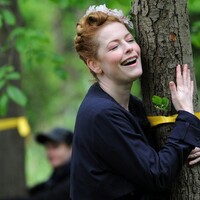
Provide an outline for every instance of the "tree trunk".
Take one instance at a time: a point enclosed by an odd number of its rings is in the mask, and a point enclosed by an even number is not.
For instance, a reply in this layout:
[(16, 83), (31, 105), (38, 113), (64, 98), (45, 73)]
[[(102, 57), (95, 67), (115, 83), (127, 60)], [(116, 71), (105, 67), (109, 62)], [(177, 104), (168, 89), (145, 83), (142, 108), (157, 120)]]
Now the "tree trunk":
[[(164, 113), (156, 109), (153, 105), (151, 100), (153, 95), (170, 98), (169, 83), (171, 80), (175, 80), (175, 68), (177, 64), (187, 63), (190, 67), (195, 86), (194, 99), (194, 103), (195, 111), (197, 111), (197, 105), (198, 101), (196, 87), (193, 64), (192, 51), (190, 39), (189, 23), (187, 7), (187, 0), (135, 0), (133, 4), (132, 11), (133, 20), (135, 25), (136, 33), (136, 39), (141, 48), (143, 68), (143, 75), (141, 79), (141, 83), (143, 98), (148, 116), (157, 115), (163, 115)], [(200, 198), (200, 166), (189, 167), (185, 165), (177, 181), (173, 187), (171, 194), (171, 199), (186, 200), (196, 200)], [(160, 125), (155, 128), (155, 134), (160, 148), (163, 145), (172, 128), (172, 124), (167, 124), (163, 125)], [(167, 115), (171, 115), (176, 113), (171, 102), (170, 103)]]
[[(1, 172), (0, 179), (0, 197), (16, 196), (20, 195), (24, 195), (26, 190), (25, 183), (25, 166), (24, 164), (25, 158), (24, 139), (21, 138), (18, 133), (14, 128), (13, 130), (0, 131), (0, 174)], [(0, 30), (0, 42), (1, 46), (9, 45), (9, 49), (4, 52), (0, 54), (0, 67), (4, 65), (9, 64), (14, 66), (16, 71), (20, 72), (20, 65), (19, 56), (12, 44), (8, 43), (8, 37), (10, 33), (12, 28), (10, 26), (4, 25)], [(9, 103), (9, 109), (7, 117), (17, 117), (22, 115), (23, 113), (22, 109), (14, 103)], [(18, 8), (16, 0), (13, 0), (11, 5), (4, 7), (9, 10), (15, 15), (17, 22), (18, 26), (20, 22), (20, 17)], [(19, 81), (15, 81), (14, 84), (19, 86), (20, 85)]]

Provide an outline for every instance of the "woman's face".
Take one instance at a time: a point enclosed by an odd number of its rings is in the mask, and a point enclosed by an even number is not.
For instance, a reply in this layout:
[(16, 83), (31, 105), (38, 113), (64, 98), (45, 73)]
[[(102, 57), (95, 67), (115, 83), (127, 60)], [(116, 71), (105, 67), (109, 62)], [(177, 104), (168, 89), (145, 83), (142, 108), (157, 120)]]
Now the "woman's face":
[(142, 68), (140, 54), (140, 48), (134, 39), (132, 35), (127, 29), (124, 25), (118, 22), (113, 23), (109, 24), (102, 28), (98, 33), (97, 37), (97, 41), (99, 44), (97, 63), (98, 67), (101, 67), (102, 73), (96, 75), (100, 81), (102, 80), (113, 81), (116, 83), (131, 83), (139, 77), (141, 76), (142, 72)]

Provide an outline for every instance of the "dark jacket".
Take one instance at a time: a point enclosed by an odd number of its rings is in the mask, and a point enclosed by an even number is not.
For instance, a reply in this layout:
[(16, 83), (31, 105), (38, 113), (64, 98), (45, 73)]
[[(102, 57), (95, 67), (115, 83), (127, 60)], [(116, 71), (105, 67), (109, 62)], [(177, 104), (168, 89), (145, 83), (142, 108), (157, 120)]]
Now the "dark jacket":
[(25, 197), (1, 199), (2, 200), (69, 200), (70, 198), (69, 199), (70, 175), (70, 165), (69, 163), (55, 170), (54, 171), (49, 180), (43, 183), (37, 185), (31, 189), (30, 189), (29, 193), (30, 195), (29, 197)]
[(71, 168), (71, 196), (72, 200), (102, 200), (125, 199), (130, 199), (122, 197), (132, 193), (132, 199), (157, 199), (150, 196), (155, 194), (157, 196), (169, 189), (170, 185), (174, 181), (194, 146), (200, 146), (200, 120), (193, 115), (184, 111), (180, 111), (173, 129), (165, 146), (158, 152), (152, 147), (149, 141), (149, 123), (146, 117), (142, 104), (139, 100), (132, 96), (130, 98), (129, 112), (121, 106), (110, 96), (102, 90), (98, 84), (94, 84), (90, 89), (87, 94), (81, 105), (77, 116), (73, 144), (73, 148)]
[(67, 164), (57, 169), (56, 168), (48, 181), (35, 186), (29, 191), (30, 195), (32, 198), (30, 199), (37, 200), (41, 200), (45, 199), (52, 200), (67, 200), (69, 199), (69, 195), (70, 177), (70, 163)]

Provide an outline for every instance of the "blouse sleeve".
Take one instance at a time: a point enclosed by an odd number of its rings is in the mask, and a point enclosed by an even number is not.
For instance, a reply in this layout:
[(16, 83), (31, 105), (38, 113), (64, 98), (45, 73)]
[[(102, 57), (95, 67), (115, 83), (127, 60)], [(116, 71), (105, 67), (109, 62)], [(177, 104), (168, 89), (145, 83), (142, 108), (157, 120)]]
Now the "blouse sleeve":
[(184, 111), (180, 111), (176, 121), (175, 126), (164, 147), (157, 153), (148, 143), (143, 133), (140, 133), (136, 127), (137, 122), (131, 123), (130, 122), (123, 113), (121, 113), (116, 109), (105, 109), (95, 116), (94, 121), (94, 131), (93, 140), (94, 148), (96, 153), (110, 169), (113, 173), (120, 174), (121, 176), (139, 187), (144, 187), (153, 191), (158, 190), (167, 189), (171, 184), (173, 182), (194, 146), (200, 147), (200, 121), (193, 115)]

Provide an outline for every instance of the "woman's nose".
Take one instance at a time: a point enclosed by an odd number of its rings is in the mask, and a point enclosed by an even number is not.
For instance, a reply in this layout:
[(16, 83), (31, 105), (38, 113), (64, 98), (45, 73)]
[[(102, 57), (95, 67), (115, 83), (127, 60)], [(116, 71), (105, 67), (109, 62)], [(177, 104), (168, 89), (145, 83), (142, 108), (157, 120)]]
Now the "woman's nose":
[(134, 49), (133, 50), (133, 45), (129, 43), (125, 43), (125, 53), (129, 53), (133, 51)]

